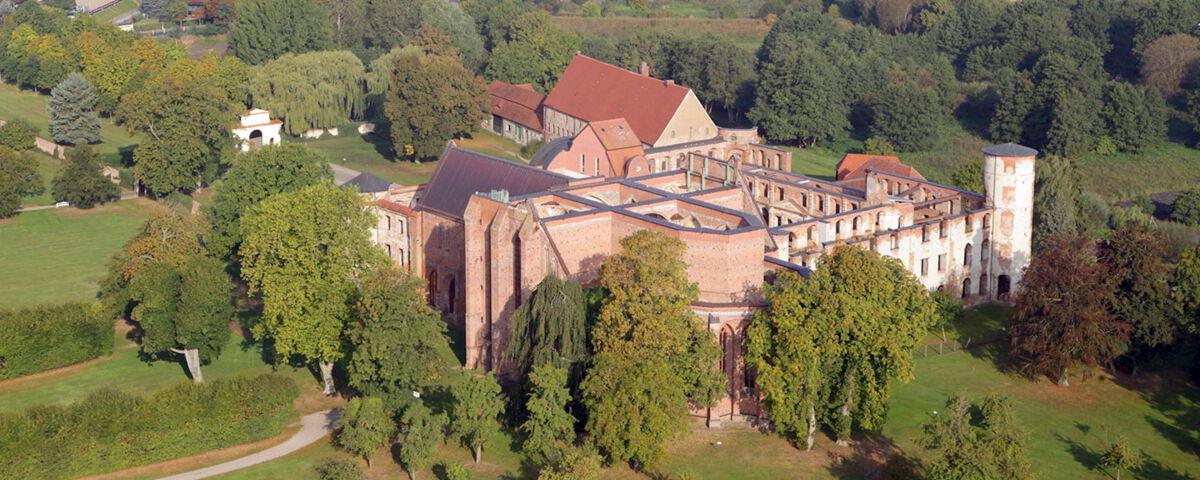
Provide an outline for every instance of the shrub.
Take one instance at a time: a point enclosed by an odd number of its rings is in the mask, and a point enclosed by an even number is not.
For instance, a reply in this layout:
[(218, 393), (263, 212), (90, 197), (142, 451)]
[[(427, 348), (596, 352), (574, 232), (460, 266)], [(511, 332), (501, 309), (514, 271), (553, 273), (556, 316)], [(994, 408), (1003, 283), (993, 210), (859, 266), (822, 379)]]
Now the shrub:
[(30, 123), (22, 119), (16, 119), (0, 127), (0, 145), (6, 146), (15, 150), (26, 150), (35, 148), (35, 137), (37, 133), (37, 129)]
[(359, 464), (349, 459), (334, 457), (328, 457), (319, 462), (314, 468), (321, 480), (360, 480), (366, 477)]
[(1172, 205), (1172, 218), (1176, 221), (1191, 226), (1200, 226), (1200, 189), (1190, 189), (1182, 192), (1177, 196)]
[(465, 468), (462, 464), (456, 463), (449, 463), (444, 464), (445, 474), (445, 480), (471, 480), (472, 478), (471, 472)]
[(12, 378), (72, 364), (111, 353), (113, 346), (113, 320), (104, 314), (100, 306), (92, 303), (70, 303), (62, 305), (36, 307), (12, 311), (0, 311), (0, 328), (5, 332), (0, 337), (0, 379)]
[(187, 381), (160, 391), (147, 398), (112, 389), (97, 390), (80, 402), (69, 406), (36, 406), (19, 413), (0, 413), (0, 478), (43, 479), (65, 479), (119, 470), (268, 438), (279, 433), (292, 416), (292, 402), (299, 392), (290, 378), (271, 374), (256, 377), (238, 377), (197, 384)]

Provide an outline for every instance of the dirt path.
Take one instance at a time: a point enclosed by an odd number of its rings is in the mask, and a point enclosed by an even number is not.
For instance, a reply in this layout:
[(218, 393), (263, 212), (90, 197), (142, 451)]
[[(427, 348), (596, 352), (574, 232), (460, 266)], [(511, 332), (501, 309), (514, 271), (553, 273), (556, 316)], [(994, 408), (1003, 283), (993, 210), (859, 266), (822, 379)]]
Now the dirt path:
[(284, 456), (301, 449), (319, 440), (333, 431), (336, 420), (340, 417), (341, 411), (337, 409), (331, 409), (302, 417), (301, 422), (302, 426), (300, 430), (285, 442), (257, 453), (224, 463), (193, 471), (161, 478), (158, 480), (198, 480), (242, 469), (273, 460)]

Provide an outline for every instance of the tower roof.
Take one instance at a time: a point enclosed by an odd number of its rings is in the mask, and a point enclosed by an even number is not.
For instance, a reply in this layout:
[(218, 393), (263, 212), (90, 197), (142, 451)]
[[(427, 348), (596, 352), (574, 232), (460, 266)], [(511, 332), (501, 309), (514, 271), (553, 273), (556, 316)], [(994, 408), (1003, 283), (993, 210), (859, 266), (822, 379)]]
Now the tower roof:
[(1029, 157), (1038, 155), (1038, 150), (1010, 142), (1004, 144), (988, 146), (981, 149), (984, 154), (1000, 157)]

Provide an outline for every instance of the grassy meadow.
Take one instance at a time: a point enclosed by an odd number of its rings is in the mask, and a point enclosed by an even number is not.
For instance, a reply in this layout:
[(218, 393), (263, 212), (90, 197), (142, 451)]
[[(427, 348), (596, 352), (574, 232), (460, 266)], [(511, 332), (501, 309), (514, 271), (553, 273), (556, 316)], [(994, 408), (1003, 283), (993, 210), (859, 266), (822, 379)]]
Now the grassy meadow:
[(98, 281), (104, 275), (106, 262), (159, 206), (149, 200), (138, 199), (111, 203), (88, 210), (68, 209), (49, 209), (21, 213), (10, 219), (0, 220), (0, 291), (0, 308), (26, 307), (44, 303), (59, 303), (94, 299), (98, 289)]

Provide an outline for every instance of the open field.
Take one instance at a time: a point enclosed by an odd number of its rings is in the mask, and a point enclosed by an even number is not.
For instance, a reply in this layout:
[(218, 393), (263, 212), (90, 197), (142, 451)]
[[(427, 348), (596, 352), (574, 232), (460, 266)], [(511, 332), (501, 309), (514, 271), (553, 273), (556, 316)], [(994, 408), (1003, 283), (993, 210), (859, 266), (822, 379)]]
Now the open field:
[(99, 23), (110, 23), (118, 17), (136, 10), (138, 9), (138, 3), (134, 0), (123, 0), (116, 5), (112, 6), (97, 14), (93, 15), (93, 18)]
[(24, 212), (11, 219), (0, 221), (0, 288), (0, 308), (26, 307), (43, 303), (59, 303), (93, 299), (98, 289), (98, 281), (104, 274), (106, 260), (125, 243), (141, 224), (158, 206), (149, 200), (137, 199), (111, 203), (88, 210), (68, 209), (55, 209)]

